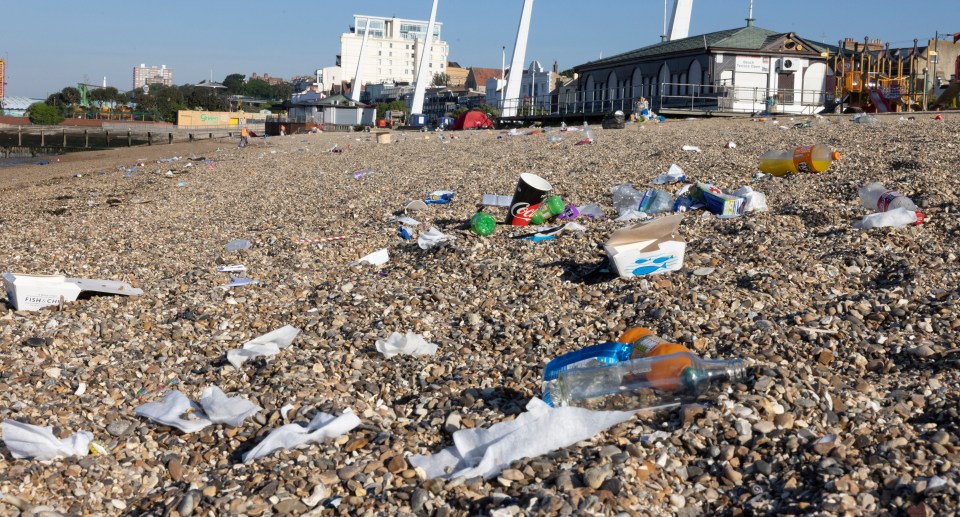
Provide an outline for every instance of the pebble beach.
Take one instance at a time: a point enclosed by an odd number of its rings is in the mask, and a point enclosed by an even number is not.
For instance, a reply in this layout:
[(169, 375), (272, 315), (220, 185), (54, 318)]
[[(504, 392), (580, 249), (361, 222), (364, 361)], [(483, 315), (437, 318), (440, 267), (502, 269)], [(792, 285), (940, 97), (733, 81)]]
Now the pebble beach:
[[(32, 312), (0, 304), (0, 419), (51, 427), (59, 439), (87, 430), (101, 449), (95, 454), (50, 460), (16, 459), (0, 444), (0, 515), (472, 515), (949, 515), (960, 498), (960, 269), (958, 240), (960, 115), (895, 114), (857, 125), (847, 116), (647, 121), (618, 130), (594, 127), (595, 143), (576, 146), (580, 133), (555, 129), (510, 136), (501, 131), (392, 132), (390, 144), (379, 144), (374, 133), (324, 133), (253, 139), (240, 150), (235, 139), (65, 155), (49, 164), (0, 168), (0, 267), (3, 271), (125, 281), (144, 291), (140, 296), (91, 296)], [(601, 433), (558, 450), (512, 462), (493, 477), (430, 478), (408, 458), (436, 454), (453, 444), (453, 433), (514, 421), (541, 392), (543, 365), (558, 355), (614, 339), (637, 325), (684, 345), (706, 359), (744, 359), (749, 374), (699, 402), (659, 411), (643, 411)], [(682, 167), (688, 182), (704, 181), (730, 191), (746, 185), (766, 195), (769, 210), (724, 220), (702, 210), (687, 212), (677, 232), (688, 245), (681, 270), (638, 278), (621, 278), (604, 270), (603, 242), (629, 222), (618, 222), (609, 189), (627, 182), (642, 190), (674, 163)], [(577, 220), (586, 228), (543, 242), (512, 239), (510, 226), (480, 238), (466, 225), (484, 194), (511, 195), (524, 171), (540, 175), (570, 204), (598, 203), (606, 217)], [(135, 415), (134, 409), (175, 389), (194, 400), (211, 384), (262, 408), (240, 426), (213, 425), (188, 434)], [(309, 422), (316, 413), (356, 414), (361, 424), (338, 437), (246, 462), (240, 458), (281, 425)], [(856, 190), (873, 180), (908, 195), (926, 215), (923, 225), (862, 231), (852, 226), (866, 214)], [(766, 150), (824, 143), (843, 155), (826, 173), (757, 178), (757, 158)], [(288, 324), (301, 330), (291, 346), (236, 367), (226, 360), (227, 351)], [(394, 332), (419, 334), (438, 347), (434, 355), (384, 357), (374, 345)], [(398, 236), (396, 218), (405, 215), (455, 238), (446, 245), (426, 250)], [(405, 214), (403, 207), (437, 189), (456, 193), (452, 202)], [(218, 267), (236, 264), (256, 283), (235, 287)], [(378, 266), (351, 263), (385, 247), (390, 261)], [(248, 249), (227, 252), (226, 243), (248, 239)], [(487, 209), (502, 222), (506, 208)]]

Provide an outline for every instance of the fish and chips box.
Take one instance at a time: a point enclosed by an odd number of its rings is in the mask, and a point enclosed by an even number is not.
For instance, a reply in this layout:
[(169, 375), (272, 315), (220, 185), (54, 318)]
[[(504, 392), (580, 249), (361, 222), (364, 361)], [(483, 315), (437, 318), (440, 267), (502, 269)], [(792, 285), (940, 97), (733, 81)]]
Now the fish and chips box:
[(620, 277), (625, 278), (658, 274), (679, 270), (683, 264), (686, 242), (680, 238), (677, 231), (684, 214), (676, 214), (668, 216), (661, 217), (615, 231), (604, 245), (605, 251)]
[(3, 276), (3, 281), (8, 301), (15, 310), (35, 311), (48, 306), (58, 305), (61, 301), (68, 302), (76, 300), (82, 291), (87, 291), (107, 294), (128, 295), (141, 295), (143, 291), (125, 282), (109, 280), (70, 278), (60, 275), (30, 275), (6, 272)]

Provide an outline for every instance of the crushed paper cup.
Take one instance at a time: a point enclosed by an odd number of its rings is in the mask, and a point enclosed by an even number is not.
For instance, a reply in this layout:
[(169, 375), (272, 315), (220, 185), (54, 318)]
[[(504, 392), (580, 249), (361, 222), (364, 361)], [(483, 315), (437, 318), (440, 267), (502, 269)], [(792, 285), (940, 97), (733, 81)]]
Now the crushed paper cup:
[(375, 345), (376, 349), (386, 357), (392, 357), (398, 355), (433, 355), (437, 352), (438, 345), (429, 343), (419, 334), (409, 332), (405, 334), (401, 334), (397, 332), (393, 332), (387, 340), (376, 340)]
[(436, 227), (431, 227), (428, 231), (420, 233), (417, 240), (418, 245), (420, 248), (425, 250), (434, 248), (445, 243), (451, 242), (456, 239), (454, 236), (442, 233)]

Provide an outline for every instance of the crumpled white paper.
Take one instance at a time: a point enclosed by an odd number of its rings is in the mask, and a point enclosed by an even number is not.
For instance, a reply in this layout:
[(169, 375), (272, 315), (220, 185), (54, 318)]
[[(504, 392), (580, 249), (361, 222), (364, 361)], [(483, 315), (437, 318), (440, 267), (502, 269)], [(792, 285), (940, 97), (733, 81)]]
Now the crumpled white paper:
[(683, 151), (700, 152), (702, 152), (701, 148), (700, 148), (696, 146), (689, 145), (685, 145), (681, 147)]
[(238, 349), (234, 349), (227, 352), (227, 360), (235, 367), (239, 369), (243, 362), (253, 357), (262, 355), (266, 356), (270, 356), (278, 354), (280, 350), (289, 346), (299, 333), (301, 329), (288, 325), (258, 337), (244, 344), (242, 348)]
[(397, 355), (434, 355), (439, 345), (429, 343), (423, 339), (422, 335), (410, 332), (403, 334), (394, 331), (387, 340), (377, 340), (375, 343), (376, 349), (386, 357), (391, 357)]
[(135, 413), (160, 424), (175, 427), (186, 433), (194, 432), (214, 423), (221, 423), (236, 427), (241, 426), (246, 418), (257, 413), (261, 409), (242, 397), (228, 397), (218, 386), (209, 386), (202, 391), (199, 406), (181, 392), (176, 390), (169, 392), (161, 400), (142, 405), (135, 409)]
[(389, 261), (389, 254), (387, 249), (383, 248), (369, 254), (356, 261), (350, 263), (351, 266), (356, 265), (364, 264), (364, 263), (372, 265), (382, 265)]
[(405, 225), (412, 226), (417, 226), (422, 223), (414, 219), (409, 217), (404, 216), (402, 217), (398, 217), (390, 221), (392, 223), (401, 223)]
[(455, 237), (451, 235), (443, 233), (433, 226), (426, 232), (422, 232), (417, 238), (418, 246), (422, 249), (431, 249), (447, 242), (453, 241)]
[(160, 424), (178, 428), (185, 433), (192, 433), (207, 427), (213, 423), (203, 412), (201, 407), (188, 398), (178, 390), (173, 390), (164, 395), (160, 400), (144, 404), (135, 409), (135, 414), (149, 419)]
[(220, 423), (235, 427), (240, 427), (245, 419), (256, 414), (260, 408), (242, 397), (228, 397), (218, 386), (208, 386), (203, 390), (199, 402), (208, 419), (214, 423)]
[(307, 427), (295, 423), (282, 426), (272, 431), (255, 447), (243, 455), (243, 461), (248, 462), (268, 455), (275, 450), (297, 447), (313, 442), (318, 442), (328, 439), (333, 439), (351, 430), (360, 424), (360, 418), (348, 409), (339, 417), (320, 412), (313, 418)]
[(50, 426), (38, 426), (7, 419), (2, 422), (3, 441), (14, 458), (19, 459), (24, 458), (42, 460), (51, 460), (60, 456), (86, 456), (89, 452), (90, 443), (93, 439), (92, 433), (84, 431), (78, 432), (63, 440), (56, 438)]
[(255, 284), (259, 283), (259, 280), (245, 277), (240, 277), (231, 275), (231, 280), (229, 283), (221, 285), (220, 288), (224, 289), (228, 289), (233, 287), (237, 287), (251, 284)]
[(539, 456), (589, 438), (632, 417), (634, 411), (596, 411), (574, 407), (553, 408), (538, 398), (532, 398), (526, 407), (527, 411), (511, 421), (496, 424), (487, 429), (462, 429), (453, 434), (454, 445), (432, 456), (420, 455), (408, 457), (410, 464), (423, 469), (428, 478), (442, 477), (447, 478), (484, 476), (485, 480), (495, 476), (516, 459)]
[(683, 171), (677, 164), (672, 164), (668, 170), (668, 171), (654, 178), (650, 183), (661, 185), (676, 183), (684, 180), (685, 176)]
[(903, 227), (911, 225), (915, 223), (917, 219), (917, 213), (902, 207), (884, 212), (878, 212), (866, 215), (861, 221), (854, 223), (854, 228), (862, 230), (883, 227)]

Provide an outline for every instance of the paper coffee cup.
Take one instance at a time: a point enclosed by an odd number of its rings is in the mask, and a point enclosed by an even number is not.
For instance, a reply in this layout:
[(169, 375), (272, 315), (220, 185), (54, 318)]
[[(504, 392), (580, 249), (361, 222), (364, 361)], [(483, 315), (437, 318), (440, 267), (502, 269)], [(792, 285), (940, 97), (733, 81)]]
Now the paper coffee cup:
[(547, 197), (552, 187), (546, 180), (534, 174), (528, 173), (521, 174), (511, 202), (506, 224), (517, 226), (525, 226), (529, 225), (532, 217), (541, 204)]

